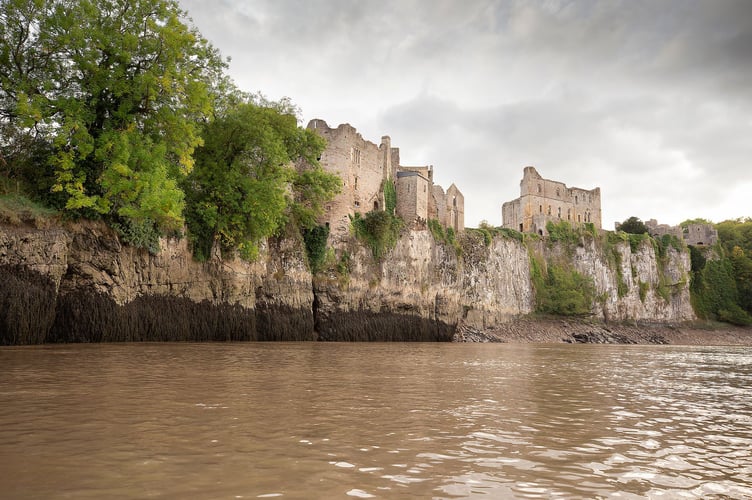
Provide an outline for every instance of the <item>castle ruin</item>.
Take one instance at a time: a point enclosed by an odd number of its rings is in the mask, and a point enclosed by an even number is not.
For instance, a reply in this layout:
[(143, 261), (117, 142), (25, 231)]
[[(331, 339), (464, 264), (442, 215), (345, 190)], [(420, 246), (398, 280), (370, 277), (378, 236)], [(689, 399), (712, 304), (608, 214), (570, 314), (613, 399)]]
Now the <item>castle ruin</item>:
[(544, 179), (533, 166), (524, 167), (522, 180), (520, 184), (520, 197), (512, 201), (506, 202), (502, 205), (502, 223), (503, 227), (527, 233), (536, 233), (542, 236), (547, 235), (546, 224), (550, 221), (555, 223), (566, 221), (573, 225), (592, 223), (596, 229), (601, 229), (601, 202), (600, 187), (589, 190), (574, 187), (570, 188), (561, 182)]
[(320, 158), (320, 164), (325, 171), (337, 174), (342, 181), (342, 191), (324, 207), (326, 211), (321, 221), (329, 226), (331, 240), (336, 241), (348, 237), (350, 230), (350, 216), (356, 213), (364, 213), (374, 210), (385, 210), (384, 185), (388, 182), (394, 183), (397, 195), (395, 211), (408, 225), (421, 227), (430, 219), (436, 219), (445, 227), (460, 231), (464, 230), (464, 196), (453, 183), (446, 192), (433, 182), (433, 166), (401, 166), (399, 148), (392, 147), (390, 136), (383, 136), (379, 145), (366, 140), (350, 124), (342, 124), (333, 129), (322, 119), (312, 119), (306, 128), (314, 131), (326, 140), (327, 145)]
[(710, 246), (714, 244), (718, 241), (718, 232), (712, 224), (698, 223), (692, 223), (684, 225), (672, 226), (665, 224), (660, 224), (654, 219), (650, 219), (644, 223), (650, 235), (656, 239), (665, 235), (670, 235), (684, 241), (686, 245), (699, 246)]

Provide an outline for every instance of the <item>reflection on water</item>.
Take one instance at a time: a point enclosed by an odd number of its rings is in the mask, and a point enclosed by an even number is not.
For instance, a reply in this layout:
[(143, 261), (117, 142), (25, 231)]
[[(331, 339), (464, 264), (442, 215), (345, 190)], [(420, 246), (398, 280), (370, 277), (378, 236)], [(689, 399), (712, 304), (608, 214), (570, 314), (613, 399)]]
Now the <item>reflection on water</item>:
[(752, 350), (735, 347), (403, 344), (299, 344), (166, 344), (54, 346), (0, 349), (0, 495), (4, 498), (398, 498), (402, 497), (455, 498), (750, 498), (752, 492)]

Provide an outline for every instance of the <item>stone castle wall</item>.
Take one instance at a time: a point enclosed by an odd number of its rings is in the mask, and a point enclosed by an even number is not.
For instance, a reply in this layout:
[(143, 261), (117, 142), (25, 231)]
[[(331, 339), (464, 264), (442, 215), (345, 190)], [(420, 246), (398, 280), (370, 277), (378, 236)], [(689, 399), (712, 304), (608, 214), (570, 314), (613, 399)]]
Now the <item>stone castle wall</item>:
[(406, 221), (427, 220), (429, 211), (429, 180), (415, 172), (398, 172), (396, 180), (397, 199), (398, 201), (396, 209), (397, 215)]
[(659, 224), (655, 219), (651, 219), (644, 223), (648, 229), (649, 234), (654, 237), (661, 237), (665, 235), (670, 235), (684, 241), (686, 245), (699, 246), (709, 246), (715, 244), (718, 240), (718, 233), (714, 226), (710, 224), (688, 224), (684, 226), (672, 226), (665, 224)]
[(456, 186), (453, 183), (447, 190), (444, 202), (446, 206), (446, 214), (445, 219), (438, 219), (447, 227), (452, 227), (456, 231), (464, 231), (464, 196)]
[(534, 167), (525, 167), (521, 184), (521, 198), (502, 204), (502, 226), (522, 232), (529, 232), (546, 235), (546, 224), (550, 221), (554, 222), (565, 221), (575, 224), (591, 223), (598, 229), (602, 228), (601, 211), (601, 197), (599, 188), (589, 190), (567, 187), (564, 183), (545, 179), (538, 173)]
[(684, 240), (687, 245), (699, 246), (714, 245), (718, 240), (718, 232), (711, 224), (689, 224), (684, 228), (683, 235)]
[(373, 209), (384, 209), (382, 183), (387, 175), (386, 171), (391, 165), (392, 151), (384, 152), (390, 148), (382, 141), (381, 147), (366, 140), (350, 124), (343, 124), (333, 129), (322, 120), (315, 119), (309, 123), (308, 128), (314, 130), (327, 141), (327, 146), (321, 155), (320, 164), (324, 170), (337, 174), (343, 182), (341, 193), (326, 205), (326, 221), (330, 226), (330, 232), (334, 235), (348, 235), (350, 224), (349, 216), (357, 212), (365, 213)]
[(396, 213), (410, 225), (417, 227), (425, 224), (426, 219), (435, 218), (443, 225), (461, 232), (464, 228), (464, 197), (454, 183), (445, 194), (442, 188), (433, 184), (433, 166), (401, 167), (399, 149), (391, 147), (390, 136), (383, 136), (379, 146), (364, 139), (350, 124), (343, 124), (335, 128), (330, 128), (324, 120), (315, 119), (308, 123), (308, 128), (315, 131), (328, 142), (319, 160), (323, 170), (337, 174), (342, 180), (342, 192), (325, 206), (326, 213), (320, 222), (330, 225), (330, 242), (346, 241), (350, 231), (350, 216), (356, 213), (364, 214), (372, 210), (385, 210), (383, 188), (385, 182), (394, 182), (397, 193)]

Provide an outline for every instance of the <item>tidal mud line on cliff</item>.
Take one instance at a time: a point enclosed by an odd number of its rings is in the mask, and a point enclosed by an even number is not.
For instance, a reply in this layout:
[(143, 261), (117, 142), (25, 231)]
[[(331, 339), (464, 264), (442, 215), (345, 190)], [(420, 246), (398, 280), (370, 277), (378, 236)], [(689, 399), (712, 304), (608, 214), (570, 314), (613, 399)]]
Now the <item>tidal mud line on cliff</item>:
[(156, 295), (142, 296), (127, 304), (120, 306), (104, 295), (93, 293), (77, 292), (60, 297), (54, 324), (45, 342), (124, 342), (157, 341), (311, 341), (317, 338), (313, 328), (313, 317), (311, 311), (301, 310), (282, 305), (259, 303), (255, 309), (248, 309), (238, 305), (214, 304), (208, 301), (194, 302), (188, 299)]
[[(459, 332), (457, 339), (488, 341), (625, 342), (633, 338), (577, 327), (537, 332), (542, 326), (509, 323), (534, 312), (535, 294), (530, 275), (530, 250), (522, 240), (497, 236), (489, 242), (472, 232), (464, 241), (463, 258), (424, 229), (405, 232), (385, 263), (374, 263), (368, 249), (351, 240), (337, 265), (320, 275), (311, 276), (299, 238), (273, 240), (255, 263), (234, 259), (196, 263), (185, 240), (165, 239), (158, 256), (120, 244), (115, 233), (99, 223), (81, 223), (54, 231), (0, 227), (0, 344), (15, 345), (55, 342), (186, 341), (450, 341)], [(594, 321), (675, 323), (694, 319), (686, 277), (690, 262), (688, 253), (670, 249), (660, 260), (652, 245), (644, 244), (633, 250), (628, 241), (606, 242), (590, 238), (571, 248), (538, 241), (534, 249), (542, 260), (567, 264), (594, 280), (598, 301), (593, 307)], [(634, 334), (636, 341), (655, 343), (663, 340)]]
[(195, 302), (188, 299), (165, 296), (142, 296), (122, 306), (103, 295), (82, 290), (59, 297), (55, 322), (45, 342), (128, 342), (151, 341), (241, 341), (256, 340), (256, 319), (254, 311), (236, 305), (214, 304), (207, 301)]
[(387, 312), (376, 312), (364, 310), (343, 312), (338, 311), (317, 315), (317, 321), (319, 340), (328, 341), (342, 341), (349, 342), (353, 341), (380, 342), (385, 341), (408, 342), (451, 342), (455, 331), (455, 327), (442, 322), (413, 315), (406, 315)]
[(317, 341), (317, 335), (314, 329), (314, 318), (311, 310), (296, 309), (289, 306), (274, 304), (256, 303), (256, 338), (252, 340), (265, 341)]
[(45, 342), (47, 334), (52, 327), (55, 319), (55, 302), (56, 294), (55, 283), (48, 277), (20, 265), (5, 265), (0, 267), (0, 345), (10, 345), (39, 344)]

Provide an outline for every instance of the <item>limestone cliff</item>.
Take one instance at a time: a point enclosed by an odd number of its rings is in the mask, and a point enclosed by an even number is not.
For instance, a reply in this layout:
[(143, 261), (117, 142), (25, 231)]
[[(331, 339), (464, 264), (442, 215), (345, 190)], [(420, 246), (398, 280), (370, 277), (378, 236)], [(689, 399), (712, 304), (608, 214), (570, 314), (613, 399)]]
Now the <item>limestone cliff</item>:
[(162, 239), (160, 253), (156, 255), (120, 243), (115, 233), (101, 224), (83, 223), (59, 229), (41, 231), (30, 228), (0, 227), (0, 314), (0, 344), (73, 341), (250, 340), (315, 340), (313, 329), (311, 276), (307, 269), (300, 245), (293, 240), (270, 241), (255, 264), (216, 256), (207, 263), (198, 263), (192, 259), (186, 240)]
[[(561, 261), (592, 278), (597, 297), (592, 306), (592, 318), (608, 321), (637, 321), (653, 323), (674, 323), (696, 319), (689, 298), (690, 254), (669, 248), (660, 259), (648, 239), (633, 251), (627, 241), (606, 248), (598, 238), (584, 238), (576, 245), (552, 244), (544, 240), (527, 244), (517, 239), (497, 236), (487, 245), (478, 233), (466, 232), (457, 247), (435, 242), (429, 231), (412, 231), (403, 236), (383, 263), (376, 265), (363, 247), (344, 247), (340, 252), (352, 252), (350, 269), (344, 273), (329, 272), (327, 278), (315, 280), (318, 332), (323, 338), (340, 339), (346, 330), (345, 338), (362, 339), (377, 335), (374, 323), (368, 319), (384, 312), (404, 316), (403, 325), (417, 317), (430, 322), (439, 334), (445, 329), (453, 330), (461, 326), (477, 331), (491, 331), (518, 317), (532, 313), (535, 308), (535, 291), (530, 274), (530, 252), (537, 253), (546, 261)], [(359, 319), (352, 324), (345, 319), (355, 311)]]
[(159, 256), (121, 244), (115, 233), (100, 224), (84, 223), (53, 229), (0, 226), (0, 343), (11, 344), (70, 341), (216, 340), (451, 340), (459, 326), (488, 331), (535, 310), (535, 293), (530, 274), (530, 253), (538, 253), (546, 259), (562, 259), (593, 279), (598, 298), (593, 303), (592, 316), (609, 321), (675, 322), (694, 319), (688, 289), (689, 253), (669, 249), (659, 257), (647, 240), (632, 251), (627, 241), (606, 249), (595, 239), (585, 239), (573, 247), (542, 241), (526, 244), (514, 238), (497, 236), (488, 245), (478, 233), (466, 232), (456, 246), (436, 242), (429, 231), (407, 231), (382, 263), (374, 263), (369, 250), (352, 241), (335, 250), (330, 269), (314, 277), (308, 271), (301, 243), (296, 237), (268, 241), (256, 263), (216, 256), (204, 264), (193, 261), (185, 240), (162, 240)]

